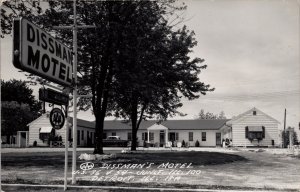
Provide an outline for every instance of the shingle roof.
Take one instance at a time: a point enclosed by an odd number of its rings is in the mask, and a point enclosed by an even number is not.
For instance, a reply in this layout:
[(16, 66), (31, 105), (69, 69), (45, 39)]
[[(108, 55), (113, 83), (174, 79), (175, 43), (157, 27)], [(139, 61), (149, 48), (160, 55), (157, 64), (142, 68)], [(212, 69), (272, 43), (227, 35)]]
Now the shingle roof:
[(263, 112), (255, 107), (251, 109), (233, 118), (225, 124), (228, 124), (226, 125), (232, 126), (232, 123), (239, 120), (240, 119), (249, 113), (252, 113), (252, 111), (258, 111), (262, 114), (263, 114), (268, 118), (277, 123), (280, 124), (280, 122), (272, 117)]
[[(163, 121), (161, 124), (168, 128), (170, 129), (168, 130), (217, 130), (224, 126), (228, 119), (224, 119), (220, 120), (171, 120)], [(130, 123), (126, 123), (123, 121), (118, 120), (114, 120), (112, 121), (105, 121), (104, 124), (104, 130), (122, 130), (126, 129), (129, 130), (131, 129), (131, 125)], [(148, 121), (143, 121), (140, 126), (139, 130), (144, 130), (158, 122), (155, 120), (150, 120)]]
[[(83, 127), (89, 128), (93, 128), (94, 130), (95, 126), (95, 122), (93, 121), (88, 121), (81, 119), (77, 119), (77, 125)], [(73, 123), (73, 119), (74, 118), (70, 117), (70, 121), (68, 121), (72, 124)]]
[(169, 120), (162, 123), (162, 124), (170, 129), (191, 130), (198, 130), (196, 129), (203, 130), (215, 130), (219, 129), (223, 126), (224, 126), (228, 119), (222, 119), (218, 120)]
[[(222, 120), (171, 120), (163, 121), (161, 124), (166, 127), (170, 130), (217, 130), (224, 126), (227, 121), (229, 121), (229, 119), (224, 119)], [(131, 130), (131, 124), (121, 120), (108, 120), (104, 122), (104, 130)], [(91, 128), (94, 129), (95, 127), (95, 122), (93, 121), (87, 121), (82, 119), (78, 119), (77, 121), (77, 125), (81, 127)], [(153, 125), (159, 121), (155, 120), (149, 120), (147, 121), (142, 121), (140, 125), (139, 130), (147, 130), (147, 128)], [(70, 123), (72, 123), (73, 119), (74, 118), (70, 117)], [(38, 119), (34, 120), (35, 121)]]

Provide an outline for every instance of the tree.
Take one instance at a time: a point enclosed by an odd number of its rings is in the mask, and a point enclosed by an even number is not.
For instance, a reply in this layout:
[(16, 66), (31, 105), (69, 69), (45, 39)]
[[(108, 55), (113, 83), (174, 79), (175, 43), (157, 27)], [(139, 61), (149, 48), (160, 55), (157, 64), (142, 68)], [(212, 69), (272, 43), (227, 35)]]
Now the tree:
[(28, 87), (24, 81), (17, 80), (13, 79), (15, 80), (5, 81), (1, 80), (1, 98), (2, 106), (1, 104), (2, 112), (2, 123), (1, 121), (2, 127), (3, 135), (6, 135), (8, 141), (12, 135), (16, 134), (17, 131), (23, 131), (28, 130), (27, 125), (29, 123), (33, 120), (37, 118), (41, 113), (41, 103), (36, 100), (32, 94), (33, 90)]
[(219, 115), (211, 113), (212, 112), (208, 112), (204, 113), (206, 112), (202, 109), (201, 109), (198, 115), (198, 119), (226, 119), (226, 117), (224, 111), (221, 111), (219, 114)]
[[(199, 117), (199, 119), (206, 119), (206, 118), (205, 114), (204, 109), (201, 109), (198, 115)], [(198, 117), (197, 116), (197, 118), (198, 118)]]
[(185, 26), (180, 29), (175, 30), (168, 25), (168, 21), (164, 19), (164, 8), (156, 6), (155, 2), (148, 2), (144, 4), (150, 12), (141, 12), (138, 17), (132, 18), (131, 23), (135, 26), (128, 35), (127, 41), (133, 45), (130, 52), (123, 51), (123, 67), (117, 72), (115, 84), (116, 88), (115, 93), (116, 116), (120, 116), (129, 120), (132, 127), (132, 143), (131, 150), (136, 150), (137, 145), (136, 140), (137, 131), (142, 120), (157, 117), (160, 121), (176, 114), (181, 114), (177, 109), (182, 106), (180, 94), (191, 100), (197, 98), (202, 94), (204, 95), (209, 91), (213, 91), (214, 89), (200, 81), (198, 76), (201, 70), (205, 69), (207, 65), (199, 65), (205, 60), (198, 58), (190, 59), (189, 54), (197, 43), (194, 37), (194, 33), (189, 31)]
[(225, 112), (223, 111), (222, 110), (219, 114), (218, 119), (226, 119)]
[[(281, 133), (283, 144), (284, 149), (286, 147), (290, 144), (290, 132), (288, 131), (282, 131)], [(292, 136), (293, 140), (293, 144), (297, 144), (298, 142), (298, 137), (296, 132), (294, 130)], [(289, 126), (288, 129), (290, 128)]]
[(15, 101), (19, 104), (28, 104), (30, 110), (35, 117), (40, 115), (41, 109), (41, 104), (39, 101), (35, 100), (35, 98), (33, 95), (33, 90), (28, 87), (25, 81), (18, 80), (12, 79), (13, 80), (5, 81), (1, 80), (1, 101)]

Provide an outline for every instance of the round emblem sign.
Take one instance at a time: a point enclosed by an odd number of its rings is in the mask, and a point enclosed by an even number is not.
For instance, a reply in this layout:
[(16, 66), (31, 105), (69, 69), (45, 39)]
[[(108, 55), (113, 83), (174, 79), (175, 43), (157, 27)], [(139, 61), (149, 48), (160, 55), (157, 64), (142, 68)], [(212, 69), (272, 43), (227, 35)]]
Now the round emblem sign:
[(53, 128), (56, 129), (61, 129), (63, 127), (65, 120), (64, 114), (63, 114), (62, 110), (61, 110), (58, 108), (54, 108), (50, 113), (50, 122)]

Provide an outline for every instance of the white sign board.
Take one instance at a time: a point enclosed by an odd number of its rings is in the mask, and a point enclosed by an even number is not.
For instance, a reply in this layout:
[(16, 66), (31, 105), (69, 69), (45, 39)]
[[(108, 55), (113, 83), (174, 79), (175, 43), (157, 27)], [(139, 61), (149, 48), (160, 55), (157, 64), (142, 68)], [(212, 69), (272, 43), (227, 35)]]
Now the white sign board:
[(35, 25), (24, 18), (14, 19), (13, 54), (13, 63), (15, 67), (41, 77), (58, 84), (65, 86), (70, 86), (72, 83), (72, 68), (73, 63), (72, 59), (73, 57), (72, 50)]

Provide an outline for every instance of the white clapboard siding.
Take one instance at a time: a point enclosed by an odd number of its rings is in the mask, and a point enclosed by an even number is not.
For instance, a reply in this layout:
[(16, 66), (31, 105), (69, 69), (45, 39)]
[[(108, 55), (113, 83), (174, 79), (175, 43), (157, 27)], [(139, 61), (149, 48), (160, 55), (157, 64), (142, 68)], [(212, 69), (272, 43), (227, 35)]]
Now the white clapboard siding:
[[(277, 121), (260, 111), (256, 109), (252, 109), (257, 111), (255, 116), (251, 110), (247, 113), (242, 115), (239, 119), (232, 122), (232, 141), (234, 146), (268, 146), (272, 145), (272, 140), (274, 140), (276, 146), (277, 145), (279, 144), (278, 129), (278, 121)], [(265, 128), (265, 138), (259, 142), (255, 140), (251, 142), (250, 140), (246, 138), (245, 133), (246, 129), (244, 128), (247, 126), (264, 126)]]
[[(51, 127), (49, 116), (48, 114), (43, 114), (43, 115), (35, 120), (29, 124), (29, 146), (33, 146), (34, 141), (38, 142), (37, 143), (37, 146), (48, 146), (48, 142), (47, 141), (43, 142), (39, 137), (40, 133), (39, 135), (40, 128), (45, 127)], [(87, 146), (87, 132), (89, 132), (90, 138), (94, 144), (94, 138), (90, 137), (92, 132), (94, 136), (95, 129), (91, 127), (87, 127), (79, 125), (78, 124), (77, 130), (81, 131), (80, 132), (80, 144), (77, 146)], [(65, 121), (65, 124), (63, 128), (58, 130), (55, 130), (55, 135), (57, 136), (61, 136), (62, 138), (63, 143), (65, 143), (65, 135), (66, 131), (65, 130), (67, 124)], [(84, 135), (83, 139), (82, 137), (82, 132), (83, 130)], [(72, 127), (71, 130), (72, 132)]]
[(37, 143), (37, 146), (48, 146), (48, 143), (45, 141), (44, 143), (39, 137), (39, 131), (41, 127), (48, 127), (50, 126), (49, 117), (47, 117), (47, 114), (44, 114), (29, 124), (29, 146), (33, 146), (34, 141), (38, 142)]

